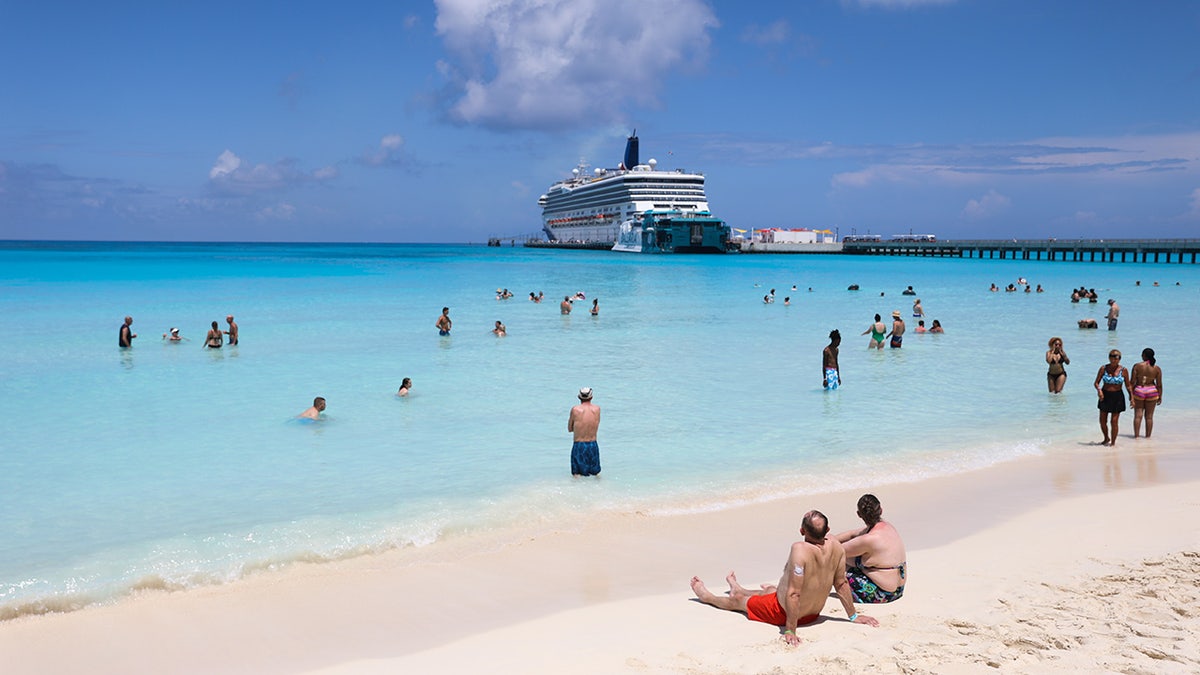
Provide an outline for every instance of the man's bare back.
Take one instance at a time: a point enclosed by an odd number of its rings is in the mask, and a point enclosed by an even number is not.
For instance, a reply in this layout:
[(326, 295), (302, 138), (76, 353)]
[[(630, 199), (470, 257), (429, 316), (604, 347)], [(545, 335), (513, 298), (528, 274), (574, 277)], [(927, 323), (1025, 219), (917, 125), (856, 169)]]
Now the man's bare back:
[[(835, 575), (844, 578), (845, 555), (840, 543), (831, 538), (825, 538), (821, 545), (803, 541), (792, 544), (791, 553), (782, 573), (776, 592), (780, 605), (786, 609), (789, 601), (793, 603), (792, 609), (797, 618), (819, 614), (826, 602), (830, 589), (834, 587)], [(842, 571), (842, 575), (836, 575), (837, 571)]]
[(588, 400), (573, 406), (570, 412), (567, 430), (573, 433), (575, 442), (587, 442), (596, 440), (600, 421), (601, 408)]

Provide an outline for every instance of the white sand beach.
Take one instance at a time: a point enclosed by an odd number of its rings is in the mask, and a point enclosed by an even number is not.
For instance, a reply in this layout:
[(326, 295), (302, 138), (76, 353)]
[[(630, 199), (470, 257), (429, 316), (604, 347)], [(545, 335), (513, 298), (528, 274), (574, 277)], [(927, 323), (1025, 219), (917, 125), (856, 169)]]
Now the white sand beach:
[(830, 598), (822, 621), (801, 629), (802, 645), (785, 647), (776, 628), (692, 601), (688, 580), (697, 574), (716, 592), (733, 569), (745, 585), (776, 581), (803, 511), (817, 507), (829, 515), (834, 531), (854, 527), (857, 492), (814, 496), (667, 518), (627, 514), (510, 542), (501, 532), (490, 542), (433, 547), (265, 572), (236, 583), (178, 592), (149, 591), (114, 605), (0, 623), (0, 672), (447, 673), (779, 673), (799, 671), (909, 673), (936, 672), (1200, 672), (1200, 453), (1193, 453), (1186, 432), (1151, 440), (1124, 439), (1114, 450), (1084, 445), (1056, 456), (1034, 458), (964, 475), (872, 488), (908, 544), (910, 577), (904, 598), (892, 604), (858, 608), (880, 620), (880, 628), (847, 624), (837, 599)]

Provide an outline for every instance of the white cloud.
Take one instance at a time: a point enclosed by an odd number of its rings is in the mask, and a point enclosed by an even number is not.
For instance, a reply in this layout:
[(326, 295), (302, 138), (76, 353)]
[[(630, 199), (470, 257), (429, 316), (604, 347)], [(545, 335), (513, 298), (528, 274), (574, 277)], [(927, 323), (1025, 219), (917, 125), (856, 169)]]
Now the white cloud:
[(970, 199), (961, 213), (966, 219), (977, 220), (988, 218), (994, 216), (1003, 211), (1011, 204), (1011, 199), (993, 190), (989, 190), (985, 195), (978, 199)]
[(630, 103), (654, 106), (668, 73), (704, 62), (710, 42), (708, 31), (720, 25), (709, 6), (701, 0), (437, 0), (436, 28), (453, 58), (438, 65), (458, 93), (448, 112), (457, 121), (497, 128), (569, 128), (621, 121), (621, 110)]
[(286, 159), (277, 161), (273, 164), (249, 164), (227, 148), (217, 159), (209, 173), (209, 184), (211, 188), (221, 193), (242, 195), (282, 189), (300, 184), (331, 179), (337, 175), (336, 168), (327, 166), (310, 173), (298, 169), (294, 160)]
[(398, 166), (408, 163), (403, 151), (404, 139), (400, 134), (390, 134), (382, 137), (377, 148), (363, 153), (358, 160), (363, 164), (374, 167), (383, 166)]
[(229, 150), (227, 148), (217, 159), (209, 174), (210, 179), (215, 180), (231, 174), (239, 168), (242, 160)]

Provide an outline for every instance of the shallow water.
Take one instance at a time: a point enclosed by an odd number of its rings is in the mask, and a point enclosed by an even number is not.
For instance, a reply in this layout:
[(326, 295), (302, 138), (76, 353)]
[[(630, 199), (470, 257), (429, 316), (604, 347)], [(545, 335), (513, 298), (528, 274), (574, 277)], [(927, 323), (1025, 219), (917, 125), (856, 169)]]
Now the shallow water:
[[(567, 523), (593, 510), (678, 512), (837, 487), (859, 487), (949, 473), (1098, 440), (1093, 379), (1110, 346), (1123, 350), (1130, 368), (1145, 345), (1154, 347), (1168, 383), (1158, 423), (1167, 425), (1200, 402), (1200, 367), (1189, 357), (1199, 318), (1200, 267), (1194, 265), (1039, 262), (786, 255), (662, 256), (455, 246), (355, 245), (10, 244), (0, 246), (0, 309), (9, 320), (8, 345), (0, 359), (0, 393), (7, 404), (0, 477), (0, 617), (112, 599), (138, 587), (179, 587), (238, 578), (249, 571), (300, 560), (334, 559), (400, 546), (420, 546), (498, 526)], [(602, 480), (571, 480), (566, 416), (579, 386), (592, 386), (601, 407)], [(898, 309), (910, 324), (903, 350), (868, 351), (859, 332)], [(1046, 394), (1043, 356), (1049, 335), (1061, 335), (1072, 362), (1064, 395)], [(820, 354), (831, 328), (841, 329), (843, 389), (826, 393), (820, 386)], [(200, 348), (209, 323), (236, 314), (242, 344), (212, 352)], [(1118, 331), (1079, 331), (1077, 318), (1104, 318), (1106, 297), (1116, 297), (1122, 309)], [(916, 335), (907, 285), (916, 289), (928, 316), (947, 327), (944, 335)], [(294, 419), (318, 394), (329, 399), (325, 419), (313, 423)], [(128, 313), (139, 336), (132, 350), (117, 349), (117, 328)], [(1046, 293), (990, 293), (1020, 277), (1045, 287)], [(433, 326), (443, 304), (451, 307), (452, 336), (441, 339)], [(1096, 287), (1101, 303), (1071, 304), (1071, 288)], [(579, 290), (588, 296), (569, 316), (559, 315), (558, 302)], [(167, 345), (159, 337), (175, 325), (192, 341)], [(405, 375), (415, 380), (409, 399), (393, 395)], [(489, 333), (497, 318), (509, 327), (506, 339)], [(508, 287), (516, 297), (497, 302), (495, 288)], [(528, 302), (529, 291), (545, 291), (544, 303)], [(600, 316), (587, 314), (593, 298), (600, 300)], [(776, 303), (761, 301), (774, 286)]]

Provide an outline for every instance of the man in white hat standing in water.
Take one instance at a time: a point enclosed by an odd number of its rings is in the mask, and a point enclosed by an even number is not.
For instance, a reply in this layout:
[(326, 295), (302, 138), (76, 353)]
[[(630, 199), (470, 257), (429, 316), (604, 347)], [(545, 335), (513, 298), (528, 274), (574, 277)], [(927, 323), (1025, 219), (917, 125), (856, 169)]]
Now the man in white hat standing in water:
[(598, 475), (601, 470), (598, 444), (596, 440), (601, 411), (600, 407), (592, 403), (593, 393), (591, 387), (584, 387), (579, 390), (578, 396), (580, 403), (571, 408), (567, 429), (575, 435), (571, 455), (571, 472), (574, 477)]
[(894, 349), (902, 348), (902, 337), (906, 329), (905, 324), (898, 309), (892, 312), (893, 322), (893, 326), (891, 331), (888, 335), (890, 338), (890, 347)]

